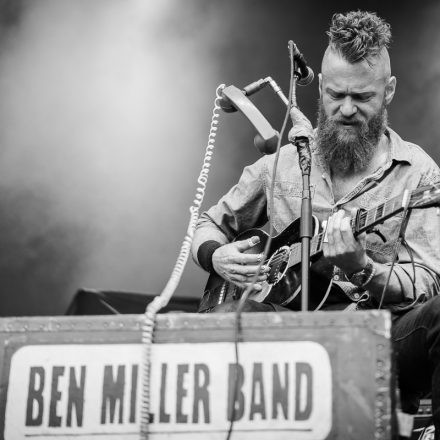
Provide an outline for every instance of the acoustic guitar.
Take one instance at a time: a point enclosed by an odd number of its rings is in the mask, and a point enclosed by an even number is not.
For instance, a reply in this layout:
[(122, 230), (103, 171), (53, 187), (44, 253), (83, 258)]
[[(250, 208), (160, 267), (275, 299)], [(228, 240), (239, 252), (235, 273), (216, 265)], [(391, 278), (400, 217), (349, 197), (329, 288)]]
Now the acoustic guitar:
[[(262, 291), (252, 291), (248, 298), (259, 302), (267, 301), (287, 307), (291, 307), (301, 290), (301, 254), (300, 231), (300, 219), (298, 218), (278, 235), (273, 237), (268, 254), (268, 259), (264, 264), (270, 268), (267, 280), (262, 283)], [(351, 221), (353, 233), (355, 237), (364, 232), (371, 232), (375, 226), (404, 210), (408, 204), (408, 209), (425, 208), (439, 205), (440, 197), (440, 182), (430, 186), (422, 187), (411, 192), (407, 191), (369, 210), (358, 210), (355, 216)], [(214, 272), (209, 276), (199, 308), (199, 312), (206, 312), (216, 305), (240, 298), (244, 290), (236, 285), (224, 279)], [(325, 231), (321, 228), (317, 219), (313, 216), (313, 228), (316, 232), (310, 243), (311, 263), (316, 262), (322, 254), (322, 248)], [(260, 242), (245, 253), (262, 253), (269, 238), (267, 233), (259, 229), (249, 229), (239, 234), (234, 240), (245, 240), (254, 236), (259, 236)]]

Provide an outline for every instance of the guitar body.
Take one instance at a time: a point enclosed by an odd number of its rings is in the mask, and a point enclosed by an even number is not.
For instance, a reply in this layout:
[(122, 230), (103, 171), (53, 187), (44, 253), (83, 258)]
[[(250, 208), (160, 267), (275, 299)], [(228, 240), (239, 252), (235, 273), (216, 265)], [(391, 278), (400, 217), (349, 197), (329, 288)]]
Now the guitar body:
[[(262, 283), (262, 290), (251, 292), (248, 298), (260, 302), (269, 302), (296, 309), (294, 298), (299, 299), (301, 287), (301, 266), (300, 262), (292, 266), (288, 267), (291, 246), (296, 243), (300, 243), (300, 219), (296, 219), (282, 232), (273, 238), (268, 254), (268, 260), (265, 264), (271, 269), (268, 275), (268, 280)], [(239, 299), (245, 290), (225, 280), (215, 272), (210, 274), (199, 308), (199, 312), (207, 311), (216, 305)], [(266, 244), (269, 237), (267, 233), (259, 229), (250, 229), (238, 235), (234, 241), (242, 241), (254, 236), (259, 236), (261, 242), (245, 252), (254, 254), (263, 253)], [(317, 232), (319, 228), (319, 221), (313, 217), (313, 229)]]

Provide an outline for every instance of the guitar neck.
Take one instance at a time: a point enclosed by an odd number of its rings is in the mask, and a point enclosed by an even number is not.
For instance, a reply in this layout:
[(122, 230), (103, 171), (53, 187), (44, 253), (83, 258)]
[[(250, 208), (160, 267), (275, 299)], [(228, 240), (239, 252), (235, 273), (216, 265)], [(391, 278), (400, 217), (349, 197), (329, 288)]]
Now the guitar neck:
[[(409, 192), (404, 192), (404, 193), (392, 198), (385, 202), (369, 210), (359, 212), (356, 218), (352, 220), (352, 226), (353, 234), (356, 236), (378, 224), (381, 223), (390, 217), (403, 210), (405, 205), (407, 202), (406, 197), (409, 197)], [(322, 251), (322, 247), (325, 235), (325, 231), (318, 234), (311, 239), (310, 248), (310, 257), (318, 256)], [(288, 265), (290, 267), (301, 262), (301, 243), (296, 243), (291, 246), (291, 253)]]
[(369, 210), (360, 212), (353, 226), (353, 234), (356, 236), (391, 217), (403, 210), (407, 202), (404, 198), (409, 197), (409, 193), (403, 193)]
[[(395, 215), (404, 209), (404, 207), (407, 202), (406, 198), (409, 197), (410, 192), (405, 192), (390, 199), (385, 202), (374, 207), (368, 210), (363, 210), (359, 211), (355, 219), (352, 220), (352, 229), (354, 236), (356, 236), (370, 229), (374, 226), (383, 222), (387, 219)], [(323, 237), (325, 232), (318, 234), (323, 236), (321, 237), (316, 236), (312, 240), (316, 240), (316, 252), (322, 251)]]

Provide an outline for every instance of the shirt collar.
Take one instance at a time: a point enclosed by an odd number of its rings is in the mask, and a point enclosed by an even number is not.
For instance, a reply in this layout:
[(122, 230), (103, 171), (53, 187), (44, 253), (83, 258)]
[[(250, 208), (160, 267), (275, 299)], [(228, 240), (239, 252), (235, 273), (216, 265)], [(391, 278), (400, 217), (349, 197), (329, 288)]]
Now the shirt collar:
[(408, 143), (403, 140), (397, 133), (388, 127), (385, 132), (385, 133), (388, 138), (390, 142), (391, 152), (391, 159), (400, 162), (406, 162), (412, 165), (412, 154)]

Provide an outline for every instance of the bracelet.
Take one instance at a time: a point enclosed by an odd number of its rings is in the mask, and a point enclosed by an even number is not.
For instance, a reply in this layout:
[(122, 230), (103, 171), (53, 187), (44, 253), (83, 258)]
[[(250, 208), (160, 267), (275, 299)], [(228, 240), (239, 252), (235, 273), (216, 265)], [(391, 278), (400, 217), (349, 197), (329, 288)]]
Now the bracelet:
[(360, 288), (364, 288), (367, 284), (371, 282), (376, 273), (377, 268), (372, 259), (368, 257), (366, 266), (360, 271), (354, 273), (346, 277), (351, 283)]
[(376, 274), (377, 268), (373, 261), (372, 262), (372, 269), (371, 273), (367, 279), (360, 287), (364, 287), (369, 283), (370, 283), (373, 278)]

